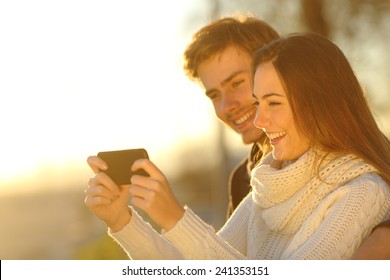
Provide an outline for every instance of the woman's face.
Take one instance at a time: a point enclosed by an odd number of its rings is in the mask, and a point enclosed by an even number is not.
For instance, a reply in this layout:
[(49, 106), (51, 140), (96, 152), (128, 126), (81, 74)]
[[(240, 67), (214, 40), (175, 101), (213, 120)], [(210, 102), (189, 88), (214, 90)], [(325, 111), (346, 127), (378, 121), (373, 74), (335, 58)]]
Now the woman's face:
[(309, 142), (308, 138), (298, 132), (294, 120), (291, 108), (285, 92), (276, 70), (270, 61), (259, 66), (255, 72), (254, 81), (254, 96), (258, 103), (254, 124), (265, 132), (269, 139), (273, 149), (272, 151), (274, 159), (279, 160), (295, 160), (308, 150), (309, 146)]

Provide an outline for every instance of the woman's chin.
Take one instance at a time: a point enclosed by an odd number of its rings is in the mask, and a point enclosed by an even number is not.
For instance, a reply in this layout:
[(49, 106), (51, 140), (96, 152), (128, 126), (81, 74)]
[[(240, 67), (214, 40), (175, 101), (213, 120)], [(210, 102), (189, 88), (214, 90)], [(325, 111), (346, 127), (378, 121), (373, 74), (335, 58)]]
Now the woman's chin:
[(280, 152), (273, 150), (272, 153), (274, 160), (276, 160), (280, 161), (284, 160), (283, 157), (282, 153), (279, 151)]

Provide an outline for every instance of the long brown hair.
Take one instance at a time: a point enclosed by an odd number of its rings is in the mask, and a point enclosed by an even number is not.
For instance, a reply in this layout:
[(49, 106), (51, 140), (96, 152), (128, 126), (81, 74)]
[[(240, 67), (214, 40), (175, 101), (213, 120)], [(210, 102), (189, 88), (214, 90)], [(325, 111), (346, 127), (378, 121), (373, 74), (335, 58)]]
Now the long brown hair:
[(253, 73), (261, 63), (272, 62), (282, 82), (298, 129), (310, 139), (313, 146), (328, 152), (345, 154), (350, 153), (361, 158), (378, 169), (383, 179), (390, 185), (390, 145), (388, 140), (379, 128), (371, 111), (363, 90), (356, 77), (347, 59), (339, 47), (323, 36), (315, 33), (295, 33), (279, 39), (260, 49), (254, 54), (253, 65)]

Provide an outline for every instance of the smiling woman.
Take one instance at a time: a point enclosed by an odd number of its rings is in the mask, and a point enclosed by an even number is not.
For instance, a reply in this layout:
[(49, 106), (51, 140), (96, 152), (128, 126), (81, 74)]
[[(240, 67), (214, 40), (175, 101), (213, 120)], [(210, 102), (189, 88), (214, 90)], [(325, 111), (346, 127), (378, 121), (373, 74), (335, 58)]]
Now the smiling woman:
[(254, 80), (256, 81), (254, 88), (254, 96), (257, 101), (258, 111), (254, 123), (257, 127), (263, 129), (270, 141), (272, 148), (272, 152), (274, 159), (281, 161), (295, 160), (307, 151), (309, 147), (309, 139), (303, 134), (298, 132), (285, 90), (274, 66), (270, 61), (259, 66), (255, 74)]
[[(109, 227), (109, 234), (117, 240), (132, 259), (299, 259), (303, 260), (338, 259), (348, 259), (375, 225), (388, 218), (390, 207), (390, 144), (378, 127), (366, 101), (364, 93), (345, 55), (333, 42), (316, 33), (297, 33), (277, 39), (256, 51), (253, 60), (253, 83), (254, 95), (258, 101), (256, 113), (255, 124), (266, 132), (272, 140), (273, 154), (265, 154), (251, 171), (251, 190), (217, 234), (213, 227), (208, 225), (187, 205), (183, 207), (175, 196), (166, 177), (152, 161), (144, 159), (135, 162), (132, 169), (145, 169), (149, 176), (134, 176), (129, 187), (117, 186), (107, 177), (105, 164), (99, 157), (90, 157), (88, 163), (95, 173), (89, 182), (85, 202), (89, 209)], [(135, 207), (142, 210), (163, 229), (162, 233), (157, 232), (137, 214)], [(129, 197), (134, 207), (128, 205)]]
[[(79, 162), (84, 165), (86, 157), (101, 150), (135, 147), (144, 147), (154, 151), (166, 148), (193, 134), (209, 133), (211, 109), (193, 84), (184, 77), (180, 60), (186, 39), (179, 37), (179, 28), (185, 17), (186, 5), (179, 2), (174, 4), (184, 13), (161, 14), (158, 6), (167, 4), (159, 1), (153, 2), (153, 9), (149, 9), (149, 1), (139, 1), (135, 4), (126, 1), (111, 3), (103, 1), (72, 0), (67, 2), (49, 1), (23, 1), (2, 3), (0, 11), (0, 34), (2, 41), (0, 72), (2, 79), (0, 91), (3, 98), (0, 105), (1, 132), (0, 151), (0, 189), (4, 188), (4, 182), (20, 178), (45, 166), (58, 166)], [(102, 131), (100, 138), (90, 139), (91, 131)], [(144, 25), (146, 15), (158, 24)]]

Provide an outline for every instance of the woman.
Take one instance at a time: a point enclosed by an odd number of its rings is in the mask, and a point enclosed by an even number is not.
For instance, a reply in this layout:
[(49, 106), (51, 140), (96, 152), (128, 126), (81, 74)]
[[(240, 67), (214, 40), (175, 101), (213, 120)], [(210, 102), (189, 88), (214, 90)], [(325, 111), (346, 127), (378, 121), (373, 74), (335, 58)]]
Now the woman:
[[(187, 207), (182, 207), (171, 192), (165, 177), (154, 164), (147, 160), (139, 160), (132, 166), (134, 170), (142, 168), (151, 176), (133, 176), (130, 186), (117, 186), (102, 172), (106, 167), (104, 162), (96, 157), (89, 157), (88, 163), (96, 174), (90, 181), (85, 201), (87, 206), (109, 226), (111, 235), (123, 246), (131, 258), (142, 259), (302, 259), (348, 259), (375, 225), (390, 217), (390, 147), (388, 141), (378, 128), (367, 104), (360, 86), (347, 60), (338, 47), (325, 38), (317, 34), (305, 33), (283, 37), (256, 52), (254, 56), (254, 97), (257, 103), (255, 125), (262, 129), (269, 137), (272, 150), (252, 171), (252, 191), (239, 206), (225, 225), (217, 234)], [(164, 230), (161, 235), (156, 232), (140, 218), (134, 210), (126, 206), (129, 194), (133, 205), (145, 211)]]

